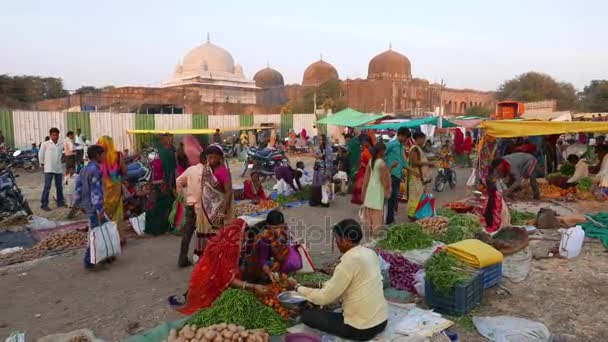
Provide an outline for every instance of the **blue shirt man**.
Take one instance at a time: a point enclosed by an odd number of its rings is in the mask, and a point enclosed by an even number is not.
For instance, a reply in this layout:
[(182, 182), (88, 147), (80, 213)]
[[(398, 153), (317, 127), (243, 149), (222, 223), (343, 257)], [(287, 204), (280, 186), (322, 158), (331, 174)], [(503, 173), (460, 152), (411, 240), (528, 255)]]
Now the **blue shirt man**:
[(391, 168), (391, 195), (388, 201), (388, 207), (386, 220), (386, 224), (392, 224), (395, 220), (395, 215), (402, 177), (403, 169), (407, 167), (407, 163), (405, 157), (404, 145), (411, 136), (411, 133), (409, 129), (405, 127), (399, 127), (397, 134), (397, 138), (389, 142), (387, 146), (386, 157), (386, 163), (389, 168)]

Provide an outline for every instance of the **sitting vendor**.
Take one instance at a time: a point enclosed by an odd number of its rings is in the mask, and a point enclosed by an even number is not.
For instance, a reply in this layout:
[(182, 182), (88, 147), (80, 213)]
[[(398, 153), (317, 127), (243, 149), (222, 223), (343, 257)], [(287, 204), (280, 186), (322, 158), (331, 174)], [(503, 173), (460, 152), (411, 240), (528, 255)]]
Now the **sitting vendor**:
[(241, 219), (236, 219), (218, 231), (208, 242), (201, 259), (196, 263), (192, 272), (188, 290), (184, 295), (172, 296), (168, 300), (172, 306), (176, 306), (178, 311), (186, 315), (190, 315), (201, 309), (209, 307), (228, 287), (239, 288), (251, 291), (263, 296), (268, 291), (265, 286), (248, 282), (243, 278), (243, 268), (249, 255), (250, 243), (255, 232), (247, 226), (246, 222)]
[(316, 305), (322, 306), (330, 304), (341, 298), (343, 311), (341, 313), (319, 310), (304, 311), (301, 316), (302, 322), (311, 327), (342, 338), (357, 341), (366, 341), (372, 339), (386, 328), (388, 317), (388, 306), (383, 293), (383, 282), (377, 254), (373, 250), (359, 245), (363, 235), (360, 225), (354, 219), (344, 219), (333, 227), (337, 247), (343, 255), (338, 264), (331, 279), (325, 283), (322, 289), (316, 289), (299, 286), (295, 280), (290, 279), (290, 284), (303, 296)]
[(587, 163), (584, 158), (580, 158), (574, 154), (570, 154), (567, 159), (569, 164), (575, 167), (575, 171), (572, 177), (569, 178), (566, 183), (566, 187), (571, 187), (576, 186), (581, 179), (589, 175), (589, 168)]
[(279, 274), (290, 274), (296, 272), (302, 268), (302, 258), (297, 249), (297, 244), (292, 241), (287, 230), (283, 213), (277, 210), (274, 210), (268, 213), (265, 224), (258, 225), (262, 228), (256, 235), (247, 262), (246, 268), (244, 271), (244, 279), (257, 283), (266, 283), (279, 280)]
[(267, 198), (263, 188), (263, 182), (260, 178), (260, 172), (254, 169), (251, 173), (251, 179), (244, 181), (243, 199), (253, 200), (254, 202), (258, 202), (262, 200), (266, 200)]

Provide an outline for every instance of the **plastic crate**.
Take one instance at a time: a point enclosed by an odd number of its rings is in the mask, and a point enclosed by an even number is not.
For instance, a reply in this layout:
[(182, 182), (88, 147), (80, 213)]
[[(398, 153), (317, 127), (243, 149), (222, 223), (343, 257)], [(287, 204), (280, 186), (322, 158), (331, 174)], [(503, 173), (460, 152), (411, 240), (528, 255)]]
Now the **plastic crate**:
[(479, 271), (482, 277), (484, 289), (490, 288), (496, 285), (501, 281), (502, 277), (502, 262), (494, 265), (483, 268), (482, 267)]
[(484, 290), (483, 280), (480, 272), (476, 272), (468, 282), (457, 285), (453, 290), (451, 296), (445, 296), (436, 291), (427, 279), (425, 279), (425, 296), (426, 304), (437, 312), (452, 316), (461, 316), (466, 314), (482, 302)]

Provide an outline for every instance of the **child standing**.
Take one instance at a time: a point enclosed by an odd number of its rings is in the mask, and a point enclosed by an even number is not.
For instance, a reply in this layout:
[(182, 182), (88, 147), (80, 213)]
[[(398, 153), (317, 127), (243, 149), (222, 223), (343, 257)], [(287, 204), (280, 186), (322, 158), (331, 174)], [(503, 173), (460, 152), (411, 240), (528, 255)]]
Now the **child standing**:
[[(89, 163), (81, 172), (77, 179), (74, 194), (74, 206), (79, 208), (86, 213), (89, 221), (89, 231), (98, 226), (106, 222), (104, 211), (102, 175), (100, 164), (102, 163), (105, 157), (105, 152), (103, 147), (98, 145), (93, 145), (88, 148), (87, 152), (89, 159)], [(90, 249), (88, 246), (85, 252), (84, 265), (87, 269), (95, 267), (90, 261)], [(107, 262), (112, 262), (116, 258), (110, 258)]]

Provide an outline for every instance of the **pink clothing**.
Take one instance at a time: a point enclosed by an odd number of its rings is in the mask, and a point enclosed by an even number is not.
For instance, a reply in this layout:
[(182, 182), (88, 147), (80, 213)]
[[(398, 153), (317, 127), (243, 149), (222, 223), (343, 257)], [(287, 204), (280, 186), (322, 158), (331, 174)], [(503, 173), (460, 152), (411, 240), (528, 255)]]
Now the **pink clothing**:
[(225, 165), (221, 165), (214, 169), (213, 172), (214, 176), (217, 178), (218, 182), (224, 185), (228, 183), (230, 180), (230, 173), (229, 173), (227, 168)]
[(156, 158), (151, 162), (152, 174), (152, 181), (156, 183), (158, 182), (162, 182), (164, 179), (164, 173), (162, 165), (162, 160), (161, 162), (160, 158)]
[(188, 159), (189, 165), (197, 165), (200, 161), (200, 154), (203, 150), (203, 149), (199, 142), (196, 138), (191, 135), (185, 135), (183, 138), (184, 147), (184, 151)]
[(202, 192), (201, 177), (202, 177), (203, 165), (199, 163), (186, 169), (176, 180), (177, 191), (182, 193), (184, 186), (186, 189), (184, 196), (188, 205), (191, 206), (195, 205), (201, 201)]

